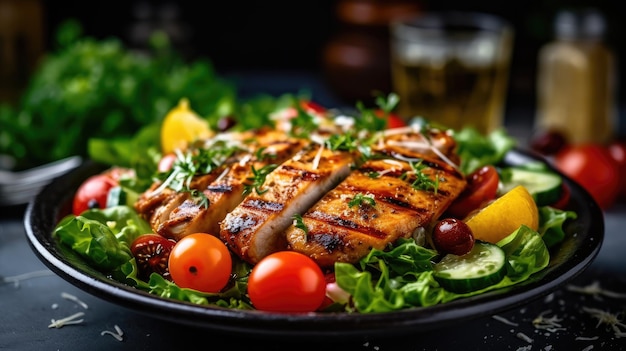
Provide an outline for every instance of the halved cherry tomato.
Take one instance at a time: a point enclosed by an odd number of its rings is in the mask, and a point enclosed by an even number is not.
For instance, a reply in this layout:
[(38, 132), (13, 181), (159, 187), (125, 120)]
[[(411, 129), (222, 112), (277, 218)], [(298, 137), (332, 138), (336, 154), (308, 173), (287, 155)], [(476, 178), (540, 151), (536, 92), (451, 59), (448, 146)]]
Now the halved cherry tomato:
[(103, 209), (106, 207), (108, 194), (111, 188), (115, 187), (119, 184), (108, 175), (102, 174), (97, 174), (88, 178), (79, 186), (73, 199), (73, 204), (72, 213), (77, 216), (89, 209), (98, 208)]
[(595, 144), (579, 144), (568, 146), (559, 151), (555, 156), (554, 160), (556, 168), (575, 181), (588, 191), (602, 209), (608, 209), (614, 202), (620, 189), (620, 180), (619, 167), (612, 158), (608, 151), (603, 145)]
[(304, 254), (292, 251), (280, 251), (265, 257), (253, 267), (248, 280), (248, 294), (253, 305), (260, 310), (278, 312), (309, 312), (317, 310), (322, 304), (325, 298), (326, 282), (323, 272), (316, 262)]
[(147, 280), (154, 271), (166, 278), (170, 278), (168, 263), (169, 256), (176, 242), (154, 233), (149, 233), (138, 236), (131, 244), (130, 249), (135, 259), (139, 273), (140, 278)]
[(225, 287), (229, 280), (232, 269), (232, 258), (228, 249), (220, 239), (210, 234), (204, 233), (195, 233), (186, 236), (179, 240), (172, 249), (168, 261), (170, 274), (172, 279), (179, 287), (195, 289), (202, 292), (213, 293), (219, 292)]
[(447, 211), (450, 216), (461, 219), (465, 218), (469, 213), (479, 208), (485, 203), (496, 198), (499, 181), (499, 176), (495, 167), (491, 165), (487, 165), (478, 169), (466, 177), (467, 181), (467, 186), (461, 194), (451, 205)]

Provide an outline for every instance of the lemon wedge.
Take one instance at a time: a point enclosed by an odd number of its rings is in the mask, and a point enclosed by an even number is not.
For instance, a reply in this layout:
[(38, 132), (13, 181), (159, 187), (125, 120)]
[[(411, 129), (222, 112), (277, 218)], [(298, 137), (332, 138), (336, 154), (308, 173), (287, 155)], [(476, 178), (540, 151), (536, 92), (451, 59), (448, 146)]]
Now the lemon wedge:
[(189, 143), (198, 139), (210, 137), (211, 130), (206, 120), (201, 117), (194, 111), (190, 108), (188, 99), (182, 98), (176, 106), (170, 110), (164, 119), (161, 128), (161, 146), (163, 154), (167, 154), (172, 152), (177, 149), (185, 149)]
[(518, 185), (483, 208), (469, 215), (464, 221), (472, 230), (475, 239), (492, 243), (496, 243), (516, 230), (523, 224), (534, 230), (538, 229), (539, 216), (537, 205), (529, 192), (524, 186)]

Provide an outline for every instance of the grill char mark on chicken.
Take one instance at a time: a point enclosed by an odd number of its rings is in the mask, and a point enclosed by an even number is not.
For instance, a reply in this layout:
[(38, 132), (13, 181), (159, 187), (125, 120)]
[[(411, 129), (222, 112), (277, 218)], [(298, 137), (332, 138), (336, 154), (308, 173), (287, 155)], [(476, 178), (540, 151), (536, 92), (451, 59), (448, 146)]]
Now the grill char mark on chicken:
[(351, 166), (354, 161), (354, 155), (350, 153), (341, 151), (332, 151), (317, 144), (312, 144), (277, 168), (267, 176), (263, 187), (266, 191), (261, 194), (254, 192), (250, 193), (233, 211), (229, 213), (221, 223), (220, 236), (235, 253), (245, 260), (254, 264), (264, 257), (273, 252), (286, 249), (287, 243), (283, 231), (292, 224), (294, 215), (305, 211), (349, 174)]
[[(366, 162), (306, 212), (302, 216), (305, 231), (292, 225), (287, 230), (286, 235), (289, 249), (303, 253), (313, 258), (323, 267), (331, 267), (336, 262), (356, 263), (373, 248), (382, 249), (401, 238), (411, 237), (419, 228), (430, 226), (447, 208), (466, 186), (466, 180), (457, 170), (430, 153), (420, 153), (408, 150), (402, 150), (403, 154), (400, 161), (397, 157), (390, 159), (372, 159)], [(407, 160), (421, 160), (426, 167), (421, 171), (431, 179), (439, 178), (437, 189), (421, 189), (411, 186), (415, 177), (410, 175), (413, 169)], [(372, 201), (362, 201), (358, 204), (350, 203), (358, 195), (368, 197)], [(396, 146), (394, 155), (400, 150)], [(380, 155), (390, 154), (383, 151)]]

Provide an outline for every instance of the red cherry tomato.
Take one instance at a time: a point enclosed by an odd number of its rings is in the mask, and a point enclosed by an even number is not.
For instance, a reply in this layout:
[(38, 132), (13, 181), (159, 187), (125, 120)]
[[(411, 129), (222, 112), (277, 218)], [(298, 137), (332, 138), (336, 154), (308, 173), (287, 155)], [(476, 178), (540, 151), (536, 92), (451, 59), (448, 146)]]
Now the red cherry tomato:
[(108, 194), (111, 188), (115, 187), (119, 184), (115, 180), (108, 176), (103, 174), (98, 174), (88, 178), (79, 186), (73, 199), (73, 206), (72, 210), (73, 214), (77, 216), (88, 209), (97, 208), (103, 209), (106, 207)]
[(588, 191), (602, 209), (607, 209), (613, 204), (620, 188), (620, 179), (619, 168), (617, 164), (604, 146), (596, 144), (579, 144), (566, 147), (557, 153), (554, 159), (556, 168), (575, 181)]
[(324, 302), (326, 286), (325, 277), (320, 267), (309, 257), (300, 253), (292, 251), (280, 251), (265, 257), (253, 267), (248, 280), (248, 294), (253, 305), (260, 310), (278, 312), (309, 312), (317, 310)]
[(232, 258), (228, 249), (220, 239), (212, 235), (205, 233), (195, 233), (186, 236), (179, 240), (173, 248), (170, 254), (168, 262), (170, 275), (172, 279), (179, 287), (195, 289), (202, 292), (213, 293), (218, 293), (225, 287), (229, 280), (232, 270)]
[(141, 235), (134, 240), (131, 244), (130, 249), (136, 261), (140, 277), (145, 280), (149, 279), (150, 274), (155, 272), (169, 279), (168, 259), (172, 249), (176, 242), (157, 234), (150, 233)]
[[(626, 141), (614, 141), (609, 144), (607, 148), (611, 156), (617, 164), (619, 169), (619, 178), (623, 180), (626, 179)], [(623, 181), (620, 188), (619, 196), (624, 199), (626, 196), (626, 181)]]
[(174, 153), (171, 153), (164, 155), (160, 160), (157, 166), (157, 170), (162, 173), (167, 172), (172, 168), (177, 157)]
[(479, 208), (485, 203), (496, 198), (499, 181), (499, 176), (495, 167), (491, 165), (485, 165), (472, 173), (467, 177), (467, 186), (461, 194), (451, 205), (447, 211), (450, 216), (461, 219), (465, 218), (472, 211)]

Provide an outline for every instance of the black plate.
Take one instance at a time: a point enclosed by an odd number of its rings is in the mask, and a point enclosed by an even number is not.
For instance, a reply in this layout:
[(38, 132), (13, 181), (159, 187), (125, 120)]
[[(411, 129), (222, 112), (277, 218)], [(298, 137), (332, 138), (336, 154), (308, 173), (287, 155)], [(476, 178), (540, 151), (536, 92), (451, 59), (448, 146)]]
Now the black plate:
[[(46, 265), (64, 279), (91, 294), (150, 316), (189, 325), (234, 333), (244, 333), (259, 336), (300, 337), (347, 337), (402, 334), (422, 332), (493, 314), (524, 305), (557, 289), (575, 277), (588, 267), (599, 251), (604, 237), (603, 213), (587, 192), (568, 178), (563, 177), (571, 189), (570, 209), (578, 213), (578, 220), (569, 222), (566, 228), (566, 240), (553, 251), (549, 266), (520, 285), (430, 307), (409, 309), (395, 312), (373, 314), (339, 313), (282, 314), (257, 311), (247, 311), (195, 305), (158, 297), (109, 279), (79, 261), (70, 258), (51, 236), (58, 219), (69, 211), (72, 195), (81, 182), (89, 176), (102, 170), (101, 166), (89, 162), (48, 185), (39, 195), (30, 202), (26, 210), (25, 226), (29, 242), (33, 250)], [(509, 152), (505, 160), (506, 164), (517, 165), (541, 159), (526, 152), (517, 150)]]

